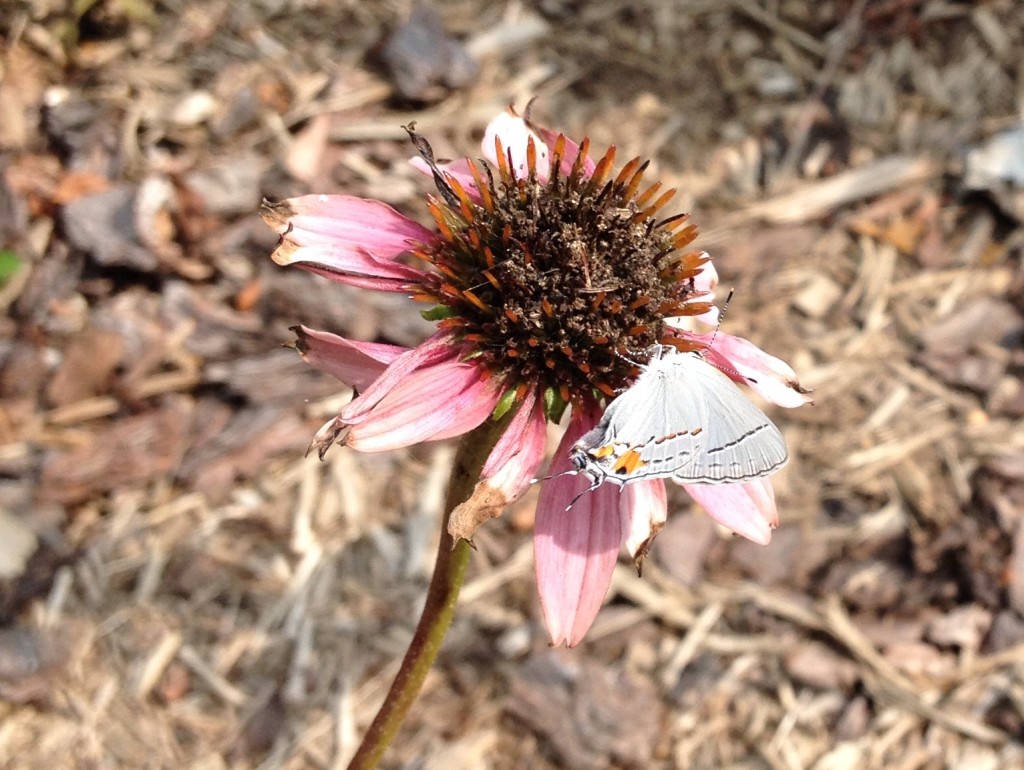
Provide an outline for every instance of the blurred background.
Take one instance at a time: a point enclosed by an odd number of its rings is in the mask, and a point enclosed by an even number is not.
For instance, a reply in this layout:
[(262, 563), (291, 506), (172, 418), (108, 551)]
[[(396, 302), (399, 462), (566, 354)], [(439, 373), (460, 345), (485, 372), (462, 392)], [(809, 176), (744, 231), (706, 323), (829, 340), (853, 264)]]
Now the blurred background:
[(261, 199), (330, 191), (382, 199), (422, 221), (429, 182), (406, 163), (413, 151), (400, 125), (414, 121), (441, 157), (476, 156), (485, 122), (511, 103), (571, 137), (654, 160), (648, 177), (678, 188), (674, 211), (690, 211), (733, 299), (724, 326), (793, 364), (817, 405), (773, 414), (790, 441), (792, 462), (775, 480), (782, 525), (767, 548), (723, 534), (679, 492), (641, 579), (624, 559), (598, 622), (578, 650), (549, 650), (534, 591), (531, 539), (534, 493), (480, 531), (456, 621), (423, 694), (384, 763), (387, 768), (734, 768), (738, 770), (993, 769), (1024, 767), (1024, 123), (1024, 7), (1015, 0), (735, 0), (358, 2), (354, 0), (33, 0), (5, 3), (0, 19), (0, 766), (12, 768), (342, 768), (390, 682), (426, 590), (452, 447), (444, 443), (371, 456), (334, 447), (323, 462), (302, 456), (314, 432), (351, 394), (283, 348), (295, 323), (366, 339), (414, 345), (430, 331), (408, 299), (350, 289), (269, 261), (276, 238), (255, 213)]

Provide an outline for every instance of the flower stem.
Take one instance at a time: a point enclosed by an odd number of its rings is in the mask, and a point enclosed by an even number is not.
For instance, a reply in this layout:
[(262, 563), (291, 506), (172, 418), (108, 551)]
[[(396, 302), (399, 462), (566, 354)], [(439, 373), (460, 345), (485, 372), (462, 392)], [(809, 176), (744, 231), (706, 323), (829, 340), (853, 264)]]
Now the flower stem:
[(456, 454), (449, 483), (434, 570), (420, 619), (395, 679), (377, 714), (348, 766), (348, 770), (370, 770), (376, 767), (401, 726), (439, 653), (443, 639), (452, 621), (459, 592), (463, 583), (471, 549), (466, 540), (455, 544), (447, 531), (448, 521), (455, 507), (470, 497), (480, 476), (480, 472), (506, 421), (501, 419), (497, 425), (489, 420), (463, 437)]

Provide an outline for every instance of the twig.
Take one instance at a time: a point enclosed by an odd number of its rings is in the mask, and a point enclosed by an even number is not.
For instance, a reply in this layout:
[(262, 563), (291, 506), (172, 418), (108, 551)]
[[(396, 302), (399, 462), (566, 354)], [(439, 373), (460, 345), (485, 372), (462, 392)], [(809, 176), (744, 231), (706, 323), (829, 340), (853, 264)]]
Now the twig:
[(744, 218), (753, 218), (776, 224), (792, 224), (812, 221), (821, 217), (838, 207), (900, 187), (936, 177), (941, 171), (941, 164), (929, 158), (896, 155), (884, 158), (815, 183), (805, 185), (793, 192), (752, 205), (743, 212)]
[(828, 47), (811, 35), (788, 23), (764, 9), (753, 0), (733, 0), (733, 4), (737, 9), (764, 26), (785, 37), (793, 43), (808, 52), (820, 58), (825, 58), (828, 53)]

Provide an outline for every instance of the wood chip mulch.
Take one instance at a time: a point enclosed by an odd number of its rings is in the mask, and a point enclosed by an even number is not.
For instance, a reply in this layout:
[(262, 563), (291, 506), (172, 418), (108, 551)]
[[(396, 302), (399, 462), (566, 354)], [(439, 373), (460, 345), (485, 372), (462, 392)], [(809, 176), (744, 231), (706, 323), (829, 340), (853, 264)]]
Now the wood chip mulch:
[(727, 286), (736, 288), (725, 327), (792, 363), (817, 404), (773, 415), (790, 441), (792, 459), (775, 484), (783, 523), (767, 549), (723, 534), (679, 493), (640, 579), (624, 559), (598, 622), (579, 649), (549, 649), (534, 593), (531, 542), (534, 494), (479, 532), (468, 583), (440, 662), (384, 764), (390, 768), (734, 768), (738, 770), (997, 770), (1024, 766), (1024, 132), (1022, 120), (1024, 12), (1014, 0), (629, 3), (613, 0), (497, 4), (460, 0), (434, 4), (108, 0), (70, 4), (22, 0), (0, 14), (0, 767), (342, 769), (391, 680), (425, 589), (453, 446), (444, 443), (371, 456), (332, 448), (324, 462), (302, 456), (314, 432), (351, 394), (283, 348), (297, 323), (365, 339), (416, 345), (430, 330), (406, 298), (347, 289), (270, 263), (275, 237), (256, 214), (260, 199), (336, 191), (384, 200), (420, 218), (425, 182), (411, 166), (404, 124), (414, 121), (442, 157), (475, 154), (486, 120), (509, 104), (527, 105), (543, 123), (654, 160), (650, 174), (679, 189), (674, 207), (691, 212)]

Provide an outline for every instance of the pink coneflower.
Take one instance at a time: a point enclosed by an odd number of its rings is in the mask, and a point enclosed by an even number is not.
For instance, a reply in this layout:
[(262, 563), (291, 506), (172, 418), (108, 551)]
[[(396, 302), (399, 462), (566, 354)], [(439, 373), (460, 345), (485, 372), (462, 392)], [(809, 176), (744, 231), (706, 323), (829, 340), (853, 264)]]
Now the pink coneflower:
[[(594, 162), (586, 139), (579, 145), (512, 113), (501, 113), (488, 125), (481, 149), (488, 162), (467, 160), (438, 164), (425, 138), (409, 130), (420, 156), (412, 162), (432, 177), (438, 192), (426, 198), (435, 227), (428, 229), (380, 202), (341, 195), (312, 195), (264, 205), (264, 219), (282, 235), (273, 259), (363, 288), (404, 293), (430, 306), (424, 316), (437, 322), (435, 334), (413, 349), (351, 340), (302, 327), (296, 346), (308, 362), (352, 386), (360, 393), (316, 434), (313, 445), (321, 454), (336, 441), (360, 451), (379, 451), (458, 436), (493, 420), (504, 429), (487, 458), (473, 496), (456, 509), (448, 526), (453, 538), (466, 538), (526, 491), (544, 459), (547, 420), (558, 422), (568, 410), (569, 423), (540, 494), (535, 527), (537, 580), (544, 616), (553, 644), (578, 644), (604, 600), (622, 541), (636, 560), (641, 558), (666, 518), (666, 490), (662, 479), (593, 487), (586, 476), (570, 474), (569, 448), (599, 421), (603, 406), (629, 386), (638, 375), (637, 359), (660, 344), (703, 353), (707, 360), (777, 405), (796, 406), (807, 401), (790, 368), (745, 340), (719, 333), (709, 349), (710, 335), (684, 331), (676, 321), (686, 316), (712, 321), (716, 312), (710, 301), (717, 277), (706, 253), (686, 249), (697, 233), (684, 215), (658, 216), (673, 194), (658, 183), (641, 188), (646, 165), (636, 158), (614, 173), (614, 147)], [(767, 543), (778, 519), (770, 480), (762, 478), (745, 483), (686, 487), (693, 498), (720, 524), (759, 543)]]

